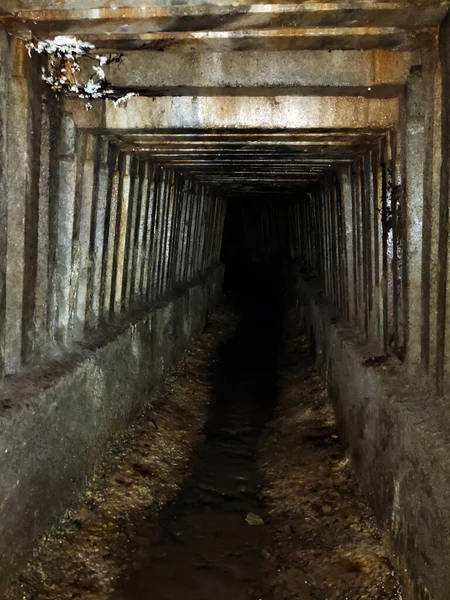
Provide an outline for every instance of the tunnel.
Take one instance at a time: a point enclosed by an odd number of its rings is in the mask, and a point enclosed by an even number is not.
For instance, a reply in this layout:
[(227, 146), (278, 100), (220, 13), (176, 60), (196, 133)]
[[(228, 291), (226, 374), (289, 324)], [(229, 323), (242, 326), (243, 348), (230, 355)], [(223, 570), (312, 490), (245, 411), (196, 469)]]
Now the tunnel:
[(287, 2), (131, 0), (0, 0), (0, 594), (7, 600), (116, 600), (297, 599), (448, 600), (450, 596), (450, 442), (449, 431), (450, 337), (447, 332), (449, 270), (450, 32), (448, 0), (358, 0)]

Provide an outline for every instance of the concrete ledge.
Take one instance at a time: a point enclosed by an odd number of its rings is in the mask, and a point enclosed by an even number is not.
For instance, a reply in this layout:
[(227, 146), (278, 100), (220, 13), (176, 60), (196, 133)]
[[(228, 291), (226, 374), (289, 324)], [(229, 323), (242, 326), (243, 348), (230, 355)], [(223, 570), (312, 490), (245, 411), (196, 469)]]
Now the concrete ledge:
[(140, 318), (121, 324), (74, 357), (65, 358), (44, 371), (35, 371), (5, 380), (0, 389), (0, 551), (0, 592), (5, 589), (12, 576), (24, 563), (39, 538), (76, 500), (85, 483), (92, 475), (108, 443), (114, 435), (126, 428), (148, 400), (148, 395), (168, 367), (178, 360), (205, 323), (207, 312), (220, 296), (224, 268), (217, 266), (209, 270), (205, 278), (177, 291), (172, 298), (150, 311), (140, 313)]
[(355, 329), (341, 320), (336, 310), (324, 298), (317, 281), (306, 281), (296, 272), (296, 290), (302, 310), (302, 317), (312, 338), (318, 368), (326, 376), (331, 400), (336, 411), (340, 433), (344, 438), (361, 484), (384, 534), (395, 566), (404, 586), (404, 599), (448, 600), (450, 596), (450, 436), (449, 420), (446, 409), (447, 400), (437, 401), (429, 393), (419, 373), (416, 377), (408, 376), (402, 364), (392, 355), (385, 359), (369, 360), (380, 355), (380, 351), (365, 342)]

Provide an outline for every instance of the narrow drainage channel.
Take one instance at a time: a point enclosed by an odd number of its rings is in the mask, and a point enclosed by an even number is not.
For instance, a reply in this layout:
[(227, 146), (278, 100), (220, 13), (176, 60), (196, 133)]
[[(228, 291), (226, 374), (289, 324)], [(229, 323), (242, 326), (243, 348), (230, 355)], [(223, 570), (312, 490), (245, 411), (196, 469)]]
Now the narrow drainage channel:
[(113, 596), (114, 600), (184, 600), (188, 598), (199, 600), (242, 598), (258, 598), (257, 583), (262, 580), (264, 573), (262, 551), (270, 542), (269, 516), (259, 494), (262, 484), (257, 462), (258, 447), (265, 423), (271, 418), (276, 397), (277, 356), (280, 312), (275, 298), (267, 294), (261, 298), (239, 297), (240, 319), (234, 336), (219, 349), (214, 370), (214, 395), (204, 430), (204, 438), (195, 450), (192, 473), (184, 483), (177, 497), (167, 508), (156, 531), (151, 525), (143, 536), (145, 540), (136, 559), (142, 566), (118, 585), (119, 589)]
[[(258, 298), (241, 296), (233, 309), (220, 308), (178, 371), (167, 380), (163, 399), (132, 430), (126, 444), (113, 449), (114, 461), (89, 489), (85, 503), (70, 514), (61, 528), (43, 546), (25, 572), (13, 584), (4, 600), (63, 600), (77, 598), (84, 600), (214, 600), (390, 599), (401, 598), (369, 510), (353, 478), (335, 430), (335, 425), (322, 383), (313, 368), (306, 341), (295, 329), (293, 319), (284, 319), (277, 297), (266, 293)], [(235, 317), (237, 307), (239, 320), (233, 336)]]

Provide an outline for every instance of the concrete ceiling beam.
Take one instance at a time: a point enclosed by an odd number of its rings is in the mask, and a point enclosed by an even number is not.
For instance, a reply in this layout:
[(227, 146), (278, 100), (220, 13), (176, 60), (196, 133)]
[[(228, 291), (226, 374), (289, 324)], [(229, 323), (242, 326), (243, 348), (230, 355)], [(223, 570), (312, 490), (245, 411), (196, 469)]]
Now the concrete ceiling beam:
[(230, 31), (287, 27), (395, 27), (412, 29), (436, 26), (445, 16), (448, 2), (440, 0), (426, 2), (401, 0), (367, 2), (362, 0), (320, 1), (278, 3), (260, 2), (192, 3), (125, 1), (117, 2), (109, 0), (94, 1), (88, 0), (36, 0), (31, 7), (25, 0), (3, 0), (2, 9), (16, 18), (28, 22), (35, 31), (45, 33), (56, 31), (63, 33), (123, 33), (125, 28), (131, 33), (146, 33), (160, 31), (178, 31), (221, 30)]
[[(47, 38), (60, 34), (74, 35), (94, 44), (99, 52), (125, 52), (129, 50), (148, 50), (170, 52), (226, 52), (260, 50), (269, 51), (328, 50), (367, 50), (376, 48), (410, 51), (419, 49), (429, 44), (436, 34), (435, 29), (425, 29), (407, 30), (395, 27), (372, 27), (304, 28), (294, 28), (263, 30), (213, 31), (163, 32), (135, 34), (128, 31), (118, 34), (91, 34), (74, 31), (63, 31), (51, 28), (44, 32), (31, 31), (30, 35)], [(17, 30), (18, 35), (25, 36), (27, 24), (22, 22), (22, 28)], [(12, 22), (9, 29), (14, 33)]]
[[(323, 50), (306, 52), (291, 51), (277, 52), (189, 53), (157, 53), (143, 50), (130, 52), (124, 55), (120, 63), (114, 63), (105, 67), (106, 76), (112, 86), (129, 90), (136, 90), (150, 94), (173, 93), (187, 95), (206, 94), (223, 95), (225, 87), (227, 95), (233, 92), (248, 95), (262, 95), (273, 94), (285, 88), (288, 94), (359, 95), (367, 94), (388, 96), (397, 94), (407, 79), (412, 62), (420, 63), (420, 58), (409, 52), (393, 52), (382, 50), (352, 51), (336, 51), (332, 53)], [(91, 69), (91, 63), (84, 65), (85, 69)]]
[(284, 96), (280, 97), (161, 97), (157, 98), (133, 97), (129, 100), (126, 109), (115, 107), (111, 101), (96, 101), (92, 110), (86, 111), (84, 100), (73, 99), (66, 101), (66, 109), (72, 113), (78, 127), (93, 130), (100, 130), (118, 133), (122, 130), (135, 133), (168, 128), (179, 129), (246, 129), (257, 128), (271, 130), (298, 128), (313, 129), (336, 129), (379, 128), (384, 129), (392, 126), (398, 121), (399, 109), (399, 102), (397, 98), (380, 99), (366, 98)]

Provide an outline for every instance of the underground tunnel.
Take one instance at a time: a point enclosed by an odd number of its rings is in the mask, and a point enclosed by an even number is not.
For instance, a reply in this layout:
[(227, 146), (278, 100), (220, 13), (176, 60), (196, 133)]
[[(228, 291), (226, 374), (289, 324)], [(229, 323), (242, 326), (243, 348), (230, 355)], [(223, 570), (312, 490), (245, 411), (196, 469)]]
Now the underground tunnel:
[(448, 294), (450, 83), (448, 0), (356, 0), (289, 2), (130, 0), (0, 0), (0, 595), (6, 600), (118, 600), (295, 599), (448, 600), (450, 596), (450, 459)]

